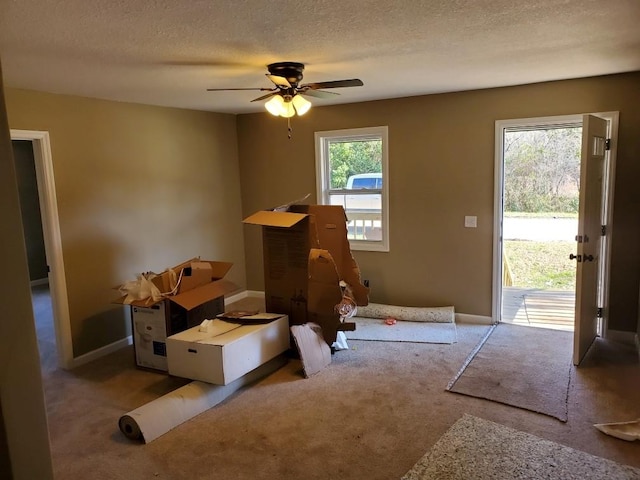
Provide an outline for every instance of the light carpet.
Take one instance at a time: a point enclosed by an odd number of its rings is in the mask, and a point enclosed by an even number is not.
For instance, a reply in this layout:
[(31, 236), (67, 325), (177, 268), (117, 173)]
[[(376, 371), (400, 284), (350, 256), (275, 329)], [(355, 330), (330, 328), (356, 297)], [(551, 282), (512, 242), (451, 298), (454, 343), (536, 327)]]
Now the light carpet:
[(419, 322), (398, 320), (394, 325), (387, 325), (383, 319), (377, 318), (354, 317), (352, 320), (356, 323), (356, 331), (345, 332), (347, 339), (356, 340), (400, 342), (428, 343), (443, 344), (451, 344), (457, 341), (456, 323)]
[(403, 476), (401, 480), (454, 479), (509, 479), (536, 480), (540, 479), (577, 480), (623, 480), (640, 479), (640, 470), (589, 454), (486, 420), (465, 414), (441, 437), (425, 456), (420, 459), (412, 469)]
[(568, 406), (567, 401), (571, 371), (572, 337), (571, 332), (529, 327), (500, 323), (492, 328), (485, 337), (472, 352), (460, 371), (448, 385), (446, 389), (452, 392), (494, 401), (544, 414), (566, 422)]

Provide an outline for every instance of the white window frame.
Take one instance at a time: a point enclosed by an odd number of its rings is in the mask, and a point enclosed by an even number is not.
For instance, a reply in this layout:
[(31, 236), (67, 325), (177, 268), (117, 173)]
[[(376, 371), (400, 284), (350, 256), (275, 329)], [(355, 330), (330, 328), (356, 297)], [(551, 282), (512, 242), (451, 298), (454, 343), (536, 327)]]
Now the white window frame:
[[(382, 240), (350, 240), (351, 250), (389, 252), (389, 192), (388, 155), (388, 126), (372, 127), (315, 132), (317, 200), (319, 204), (330, 204), (329, 194), (330, 190), (330, 175), (328, 153), (328, 146), (331, 141), (360, 141), (370, 139), (382, 139), (382, 174), (383, 178), (382, 187), (379, 192), (381, 196), (381, 216)], [(333, 193), (338, 192), (333, 189)]]

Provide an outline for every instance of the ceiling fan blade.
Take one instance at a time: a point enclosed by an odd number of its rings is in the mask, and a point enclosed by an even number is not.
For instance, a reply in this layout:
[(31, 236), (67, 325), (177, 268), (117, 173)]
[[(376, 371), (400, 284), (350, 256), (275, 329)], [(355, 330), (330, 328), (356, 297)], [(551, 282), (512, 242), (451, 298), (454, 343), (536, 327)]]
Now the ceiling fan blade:
[(276, 85), (280, 87), (289, 88), (291, 88), (291, 85), (288, 80), (284, 77), (279, 76), (275, 75), (267, 74), (265, 75)]
[(363, 82), (359, 79), (349, 79), (347, 80), (340, 80), (323, 82), (313, 83), (308, 84), (301, 86), (314, 90), (318, 89), (335, 88), (349, 87), (364, 86)]
[(266, 99), (275, 95), (279, 92), (276, 91), (272, 91), (271, 93), (261, 96), (250, 101), (253, 102), (254, 102)]
[(320, 98), (332, 98), (337, 95), (341, 95), (339, 93), (335, 92), (331, 92), (319, 90), (307, 89), (303, 89), (299, 92), (303, 95)]
[(258, 87), (254, 88), (208, 88), (207, 91), (241, 91), (245, 90), (258, 91), (270, 91), (273, 89), (267, 88), (263, 88)]

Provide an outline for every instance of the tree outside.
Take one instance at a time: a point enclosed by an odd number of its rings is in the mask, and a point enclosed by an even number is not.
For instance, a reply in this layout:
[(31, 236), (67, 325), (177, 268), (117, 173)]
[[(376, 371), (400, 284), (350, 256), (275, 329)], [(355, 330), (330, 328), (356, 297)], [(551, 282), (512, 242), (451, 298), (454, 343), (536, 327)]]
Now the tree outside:
[[(579, 201), (580, 163), (582, 127), (513, 131), (505, 133), (504, 210), (505, 222), (514, 217), (529, 218), (533, 223), (537, 219), (577, 218)], [(505, 258), (509, 268), (511, 286), (542, 289), (565, 290), (575, 290), (575, 263), (568, 258), (575, 248), (575, 243), (569, 239), (544, 241), (525, 239), (505, 239), (504, 246)]]
[(577, 213), (578, 209), (582, 127), (539, 130), (513, 131), (505, 134), (504, 160), (505, 164), (505, 173), (504, 212), (520, 212)]
[(331, 187), (333, 189), (341, 189), (345, 188), (348, 178), (352, 175), (366, 173), (377, 173), (382, 172), (382, 140), (366, 140), (350, 141), (331, 141), (329, 145), (329, 156)]

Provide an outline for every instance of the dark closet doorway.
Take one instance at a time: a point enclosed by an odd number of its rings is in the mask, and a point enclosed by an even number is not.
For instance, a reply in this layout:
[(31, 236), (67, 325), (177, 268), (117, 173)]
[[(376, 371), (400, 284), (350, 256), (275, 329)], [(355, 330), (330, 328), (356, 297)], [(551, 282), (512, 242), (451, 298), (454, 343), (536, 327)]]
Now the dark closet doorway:
[(57, 368), (58, 356), (52, 306), (49, 285), (48, 270), (42, 222), (41, 201), (38, 189), (33, 142), (29, 140), (12, 140), (13, 151), (19, 194), (26, 251), (27, 255), (34, 316), (42, 370), (47, 371)]

